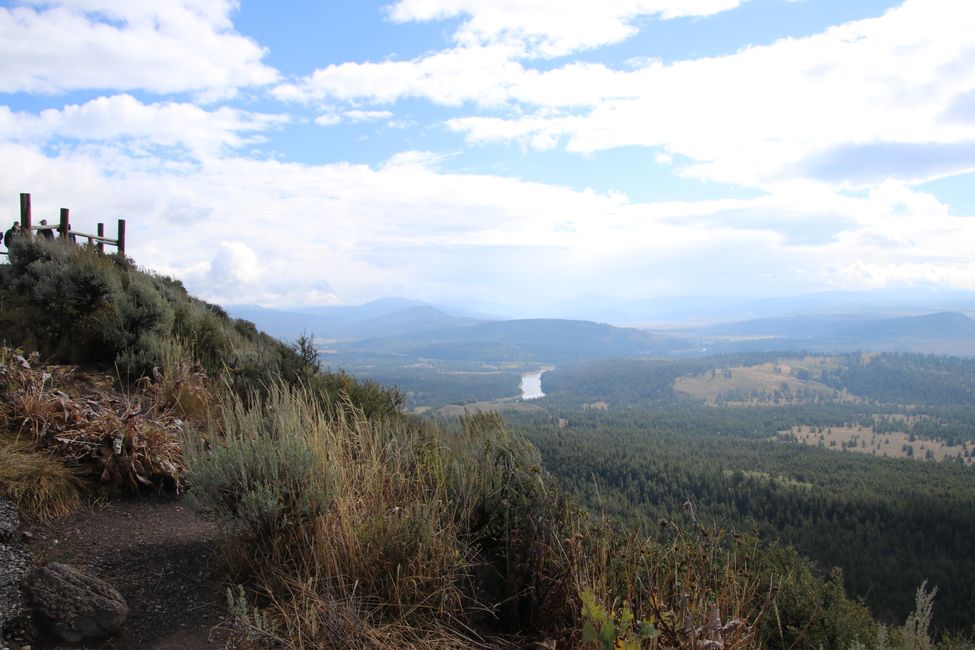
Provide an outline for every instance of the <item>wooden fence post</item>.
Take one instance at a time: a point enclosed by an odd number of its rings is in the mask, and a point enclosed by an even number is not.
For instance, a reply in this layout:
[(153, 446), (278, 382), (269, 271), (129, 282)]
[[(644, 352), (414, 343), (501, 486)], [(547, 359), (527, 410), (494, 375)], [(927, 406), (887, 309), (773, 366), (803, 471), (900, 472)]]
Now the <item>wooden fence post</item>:
[(27, 233), (30, 234), (32, 224), (31, 221), (31, 202), (29, 193), (20, 193), (20, 211), (21, 215), (20, 222), (21, 229)]
[(124, 219), (118, 219), (117, 249), (119, 254), (124, 256), (125, 250), (125, 227), (126, 223)]
[(68, 236), (69, 228), (69, 209), (65, 208), (60, 208), (60, 220), (58, 230), (60, 238), (66, 241)]
[[(104, 237), (104, 223), (97, 223), (97, 236), (100, 238)], [(104, 253), (104, 243), (100, 240), (97, 243), (97, 249), (99, 253)]]

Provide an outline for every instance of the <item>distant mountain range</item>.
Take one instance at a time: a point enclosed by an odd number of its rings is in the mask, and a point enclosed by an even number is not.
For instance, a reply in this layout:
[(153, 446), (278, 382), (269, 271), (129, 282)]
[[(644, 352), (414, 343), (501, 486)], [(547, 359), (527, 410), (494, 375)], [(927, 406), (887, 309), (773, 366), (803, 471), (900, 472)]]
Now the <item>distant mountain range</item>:
[[(725, 318), (726, 322), (698, 327), (678, 325), (659, 330), (618, 327), (582, 319), (536, 319), (486, 320), (418, 301), (396, 298), (379, 300), (361, 305), (274, 310), (248, 305), (233, 305), (226, 308), (232, 316), (254, 322), (261, 329), (283, 340), (293, 340), (303, 333), (336, 341), (332, 347), (343, 357), (362, 355), (397, 355), (402, 357), (500, 362), (513, 360), (549, 363), (638, 354), (670, 356), (709, 354), (750, 350), (808, 350), (813, 351), (894, 350), (966, 355), (975, 355), (975, 321), (957, 310), (924, 313), (921, 304), (965, 304), (975, 294), (960, 292), (953, 293), (897, 294), (899, 302), (883, 302), (882, 297), (893, 300), (893, 294), (876, 292), (865, 294), (829, 294), (763, 301), (761, 309), (775, 312), (792, 310), (791, 314), (744, 319)], [(716, 300), (716, 304), (702, 305), (700, 299), (672, 299), (670, 315), (698, 313), (735, 313), (731, 299)], [(845, 304), (850, 311), (836, 311)], [(664, 310), (655, 312), (661, 321)]]
[(702, 333), (732, 336), (800, 338), (873, 339), (902, 338), (930, 339), (959, 338), (975, 336), (975, 321), (958, 312), (941, 312), (916, 316), (875, 319), (857, 315), (813, 316), (769, 318), (721, 324), (695, 330)]
[(710, 352), (764, 349), (769, 350), (849, 351), (856, 350), (885, 351), (908, 351), (969, 356), (975, 355), (975, 320), (957, 312), (940, 312), (926, 315), (885, 318), (869, 318), (862, 315), (812, 316), (758, 319), (717, 325), (693, 330), (681, 330), (682, 335), (701, 338)]
[(691, 326), (770, 318), (790, 317), (831, 316), (850, 314), (876, 318), (925, 314), (944, 311), (975, 312), (975, 292), (922, 289), (895, 290), (884, 289), (858, 292), (825, 292), (783, 297), (753, 298), (714, 295), (667, 297), (630, 301), (619, 301), (600, 296), (585, 297), (547, 307), (542, 313), (560, 317), (630, 325), (663, 326)]
[(471, 317), (452, 315), (434, 306), (422, 302), (398, 298), (391, 298), (373, 301), (359, 306), (325, 306), (284, 310), (273, 310), (251, 305), (230, 305), (225, 308), (231, 316), (253, 322), (260, 329), (278, 338), (290, 341), (302, 334), (311, 334), (318, 338), (348, 340), (408, 334), (418, 332), (471, 325), (482, 321)]
[(341, 354), (386, 354), (440, 360), (475, 360), (487, 363), (502, 363), (506, 361), (556, 363), (643, 354), (669, 354), (673, 351), (687, 346), (687, 342), (675, 337), (633, 328), (622, 328), (586, 321), (558, 319), (521, 319), (478, 323), (466, 326), (365, 339), (338, 346)]

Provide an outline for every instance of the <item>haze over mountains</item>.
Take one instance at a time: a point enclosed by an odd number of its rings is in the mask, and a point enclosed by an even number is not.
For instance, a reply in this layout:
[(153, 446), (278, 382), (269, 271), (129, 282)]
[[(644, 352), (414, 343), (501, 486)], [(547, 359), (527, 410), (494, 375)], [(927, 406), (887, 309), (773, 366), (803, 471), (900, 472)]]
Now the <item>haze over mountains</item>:
[(276, 310), (247, 305), (227, 306), (233, 316), (249, 320), (276, 337), (291, 341), (304, 332), (324, 340), (342, 354), (387, 354), (439, 359), (472, 359), (495, 362), (516, 359), (558, 364), (569, 360), (644, 354), (665, 356), (709, 354), (747, 350), (802, 349), (826, 351), (889, 350), (975, 355), (975, 321), (966, 314), (975, 314), (975, 292), (935, 291), (884, 291), (850, 293), (840, 292), (778, 298), (684, 297), (625, 302), (595, 297), (564, 305), (539, 308), (546, 318), (510, 319), (401, 298), (387, 298), (355, 306), (330, 306)]
[(251, 305), (235, 305), (226, 307), (232, 316), (254, 322), (259, 328), (279, 338), (292, 340), (304, 332), (320, 338), (350, 340), (454, 327), (481, 322), (468, 316), (454, 315), (431, 305), (418, 301), (400, 298), (386, 298), (355, 306), (326, 306), (277, 310)]

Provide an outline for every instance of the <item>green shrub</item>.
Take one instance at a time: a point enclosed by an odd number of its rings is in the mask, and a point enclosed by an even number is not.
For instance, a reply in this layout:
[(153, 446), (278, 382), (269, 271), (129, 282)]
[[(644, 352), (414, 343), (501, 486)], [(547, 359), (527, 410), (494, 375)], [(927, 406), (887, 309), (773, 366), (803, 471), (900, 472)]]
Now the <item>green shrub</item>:
[[(363, 611), (368, 630), (412, 630), (408, 644), (445, 629), (446, 622), (464, 619), (464, 586), (468, 583), (470, 552), (458, 530), (458, 516), (443, 487), (445, 459), (433, 436), (423, 435), (402, 419), (371, 420), (348, 402), (344, 409), (323, 409), (320, 395), (279, 382), (270, 386), (265, 396), (241, 397), (229, 389), (224, 396), (224, 420), (215, 427), (220, 435), (188, 436), (184, 448), (190, 464), (191, 497), (216, 520), (232, 566), (265, 593), (290, 594), (301, 602), (282, 602), (278, 612), (283, 618), (303, 613), (293, 624), (313, 628), (313, 647), (334, 633), (319, 628), (326, 610), (331, 618), (337, 605)], [(341, 616), (331, 619), (337, 625), (350, 617)]]
[(847, 648), (858, 643), (870, 644), (877, 638), (880, 627), (864, 604), (850, 599), (845, 593), (842, 572), (836, 568), (824, 578), (812, 562), (793, 549), (769, 543), (756, 556), (758, 562), (751, 571), (768, 587), (771, 595), (770, 610), (759, 629), (763, 647), (776, 648), (808, 647)]
[(266, 401), (250, 400), (249, 406), (239, 397), (229, 394), (222, 409), (223, 421), (216, 425), (222, 433), (219, 437), (188, 435), (184, 440), (184, 451), (192, 468), (192, 498), (199, 507), (213, 514), (238, 568), (253, 573), (260, 573), (263, 566), (294, 568), (294, 555), (303, 553), (302, 546), (307, 545), (317, 516), (330, 506), (336, 495), (336, 474), (318, 439), (321, 423), (316, 413), (304, 407), (297, 396), (278, 386), (273, 386)]

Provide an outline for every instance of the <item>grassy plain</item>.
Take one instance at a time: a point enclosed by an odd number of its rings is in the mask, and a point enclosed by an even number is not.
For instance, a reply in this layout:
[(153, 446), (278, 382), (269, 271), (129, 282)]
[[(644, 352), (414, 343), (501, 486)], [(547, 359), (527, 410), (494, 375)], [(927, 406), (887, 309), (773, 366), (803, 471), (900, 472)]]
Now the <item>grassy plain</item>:
[(949, 445), (941, 441), (924, 438), (901, 432), (877, 433), (870, 427), (855, 426), (849, 427), (825, 427), (797, 426), (788, 431), (780, 432), (775, 439), (784, 442), (793, 442), (843, 451), (889, 457), (939, 461), (954, 458), (961, 458), (966, 465), (973, 465), (975, 453), (975, 440), (971, 440), (962, 445)]
[[(777, 403), (795, 403), (808, 401), (812, 396), (831, 400), (856, 401), (855, 397), (845, 392), (839, 391), (811, 379), (802, 379), (793, 374), (793, 370), (806, 370), (813, 375), (809, 365), (815, 367), (817, 371), (828, 367), (810, 362), (801, 365), (794, 363), (787, 365), (779, 363), (770, 363), (753, 366), (712, 370), (700, 375), (679, 377), (674, 383), (674, 391), (704, 400), (710, 404), (744, 404), (751, 405)], [(829, 363), (829, 357), (819, 357), (825, 364)]]

